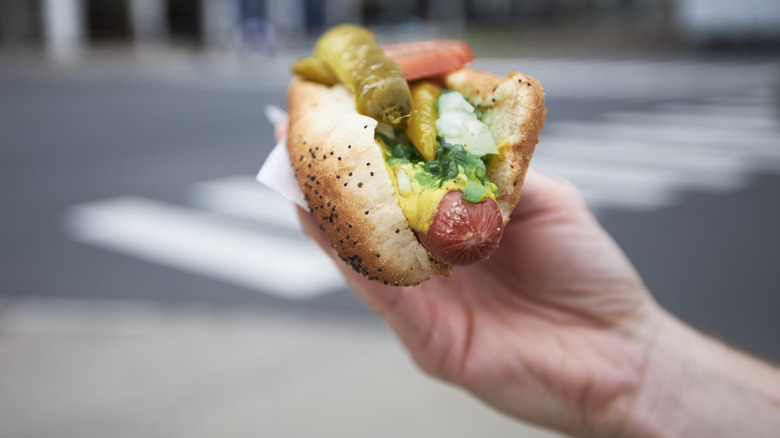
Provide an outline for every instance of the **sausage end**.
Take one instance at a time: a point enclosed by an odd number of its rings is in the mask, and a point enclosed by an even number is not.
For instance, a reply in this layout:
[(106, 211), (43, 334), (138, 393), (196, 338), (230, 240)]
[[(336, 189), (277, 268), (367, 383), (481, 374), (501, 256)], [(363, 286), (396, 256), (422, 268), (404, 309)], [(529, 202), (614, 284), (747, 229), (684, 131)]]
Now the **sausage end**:
[(444, 263), (457, 266), (469, 265), (486, 259), (498, 247), (503, 231), (503, 221), (497, 203), (491, 199), (478, 203), (469, 202), (463, 199), (461, 191), (454, 191), (447, 194), (440, 203), (437, 212), (427, 234), (417, 233), (419, 240), (432, 255)]

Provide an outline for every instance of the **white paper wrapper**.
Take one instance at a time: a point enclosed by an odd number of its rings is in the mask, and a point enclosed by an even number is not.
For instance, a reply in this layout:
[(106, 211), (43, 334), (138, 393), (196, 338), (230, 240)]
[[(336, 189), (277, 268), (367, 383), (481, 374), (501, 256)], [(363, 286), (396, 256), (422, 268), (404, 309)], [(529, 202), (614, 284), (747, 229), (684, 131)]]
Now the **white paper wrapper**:
[[(275, 146), (264, 162), (256, 178), (259, 182), (264, 184), (290, 201), (305, 209), (308, 208), (305, 202), (293, 170), (286, 145), (286, 137), (283, 137)], [(266, 116), (273, 125), (287, 121), (287, 114), (282, 110), (277, 107), (267, 107), (265, 113)]]

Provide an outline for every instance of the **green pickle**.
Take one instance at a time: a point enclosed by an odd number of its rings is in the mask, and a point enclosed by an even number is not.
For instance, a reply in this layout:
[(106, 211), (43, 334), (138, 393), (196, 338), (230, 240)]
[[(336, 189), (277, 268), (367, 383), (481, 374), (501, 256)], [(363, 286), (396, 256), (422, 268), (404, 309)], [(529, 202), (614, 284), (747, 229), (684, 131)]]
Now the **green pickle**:
[(436, 103), (441, 91), (440, 87), (429, 81), (423, 81), (414, 84), (411, 88), (411, 93), (413, 106), (405, 132), (407, 136), (411, 141), (414, 146), (424, 159), (430, 161), (435, 159), (437, 154), (436, 138), (438, 134), (435, 124), (437, 117)]
[(298, 59), (293, 65), (292, 69), (294, 73), (303, 77), (304, 79), (320, 83), (329, 86), (335, 85), (338, 81), (338, 79), (325, 62), (318, 58), (312, 56)]
[(477, 203), (481, 202), (485, 199), (488, 190), (487, 187), (476, 181), (469, 181), (466, 185), (462, 192), (462, 198), (470, 202)]
[(323, 35), (315, 45), (313, 53), (315, 57), (323, 60), (337, 78), (354, 92), (357, 111), (378, 121), (393, 125), (405, 126), (412, 107), (412, 99), (408, 85), (399, 66), (394, 62), (386, 57), (371, 31), (361, 26), (345, 24), (334, 27)]

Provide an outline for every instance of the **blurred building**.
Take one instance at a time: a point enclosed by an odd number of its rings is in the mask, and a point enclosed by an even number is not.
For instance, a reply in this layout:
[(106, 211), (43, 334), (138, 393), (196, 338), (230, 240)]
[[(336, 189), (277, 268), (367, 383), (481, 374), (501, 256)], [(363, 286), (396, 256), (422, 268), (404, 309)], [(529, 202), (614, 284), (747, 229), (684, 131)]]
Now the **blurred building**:
[(780, 38), (780, 1), (776, 0), (677, 0), (675, 18), (680, 29), (691, 41), (704, 44), (737, 44), (757, 42), (777, 42)]
[(562, 23), (580, 20), (664, 21), (680, 24), (683, 32), (701, 41), (713, 36), (726, 37), (737, 34), (742, 38), (753, 35), (776, 36), (780, 30), (780, 2), (775, 0), (589, 0), (199, 0), (0, 0), (0, 45), (40, 45), (55, 53), (66, 53), (97, 43), (114, 42), (138, 44), (190, 44), (209, 47), (242, 44), (252, 45), (262, 49), (295, 36), (311, 34), (340, 22), (353, 22), (375, 25), (406, 23), (426, 23), (464, 26), (468, 25), (497, 27), (531, 23)]
[(204, 43), (216, 43), (220, 37), (229, 36), (236, 23), (241, 5), (260, 2), (229, 0), (0, 0), (0, 41), (3, 45), (40, 44), (54, 51), (74, 50), (86, 45), (109, 42), (166, 44), (171, 42)]

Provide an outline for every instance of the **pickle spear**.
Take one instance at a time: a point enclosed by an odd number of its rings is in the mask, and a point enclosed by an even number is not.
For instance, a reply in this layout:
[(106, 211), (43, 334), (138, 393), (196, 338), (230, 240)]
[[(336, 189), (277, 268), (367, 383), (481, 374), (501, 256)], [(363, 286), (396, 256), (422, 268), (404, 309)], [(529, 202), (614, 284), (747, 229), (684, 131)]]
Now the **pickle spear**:
[(324, 85), (331, 86), (337, 83), (338, 79), (325, 62), (318, 58), (312, 56), (301, 58), (294, 62), (292, 69), (294, 73), (299, 75), (308, 80), (324, 84)]
[(413, 103), (413, 108), (410, 115), (405, 133), (419, 153), (428, 161), (435, 160), (437, 153), (436, 144), (437, 130), (435, 123), (437, 117), (436, 102), (441, 92), (440, 87), (429, 81), (423, 81), (414, 84), (410, 89)]
[(412, 101), (408, 85), (399, 66), (386, 57), (371, 31), (361, 26), (345, 24), (334, 27), (323, 35), (316, 43), (313, 52), (314, 56), (324, 61), (330, 69), (355, 95), (357, 112), (387, 124), (404, 126), (411, 110)]

